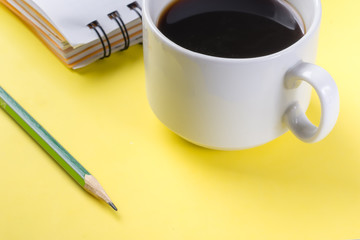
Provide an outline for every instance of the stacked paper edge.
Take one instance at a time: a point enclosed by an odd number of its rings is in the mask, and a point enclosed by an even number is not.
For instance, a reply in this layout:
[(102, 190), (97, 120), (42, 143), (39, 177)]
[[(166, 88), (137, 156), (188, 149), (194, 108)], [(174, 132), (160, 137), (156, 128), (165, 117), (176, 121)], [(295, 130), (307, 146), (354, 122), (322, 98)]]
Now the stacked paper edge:
[[(74, 69), (83, 67), (103, 57), (104, 53), (104, 49), (99, 38), (95, 39), (95, 40), (79, 46), (71, 46), (64, 36), (41, 14), (27, 3), (25, 1), (17, 0), (0, 0), (3, 4), (19, 17), (43, 42), (66, 66)], [(141, 18), (139, 17), (130, 22), (127, 23), (126, 26), (130, 41), (130, 46), (142, 42), (142, 27)], [(125, 39), (120, 29), (118, 27), (117, 29), (107, 34), (111, 47), (111, 52), (115, 52), (123, 49), (125, 43)], [(109, 46), (105, 45), (106, 51), (108, 51)], [(90, 27), (88, 31), (92, 31)]]

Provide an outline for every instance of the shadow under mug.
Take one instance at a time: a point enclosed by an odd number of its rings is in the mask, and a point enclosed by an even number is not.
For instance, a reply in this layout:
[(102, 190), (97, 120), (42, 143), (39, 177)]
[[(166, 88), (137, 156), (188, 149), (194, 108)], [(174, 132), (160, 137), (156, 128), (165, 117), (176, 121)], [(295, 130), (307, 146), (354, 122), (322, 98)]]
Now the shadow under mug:
[[(172, 0), (144, 0), (143, 15), (144, 37), (143, 41), (147, 96), (150, 106), (159, 120), (178, 135), (195, 144), (212, 149), (233, 150), (251, 148), (268, 142), (280, 136), (290, 129), (302, 141), (311, 143), (319, 141), (328, 135), (335, 125), (339, 112), (339, 95), (336, 84), (328, 72), (314, 64), (316, 55), (319, 29), (321, 17), (321, 5), (320, 0), (288, 0), (301, 15), (307, 30), (304, 36), (290, 47), (270, 55), (253, 58), (237, 59), (214, 57), (193, 52), (175, 44), (163, 35), (155, 25), (163, 9), (169, 4)], [(319, 126), (313, 125), (308, 119), (305, 113), (310, 101), (312, 88), (314, 88), (321, 102), (321, 117)]]

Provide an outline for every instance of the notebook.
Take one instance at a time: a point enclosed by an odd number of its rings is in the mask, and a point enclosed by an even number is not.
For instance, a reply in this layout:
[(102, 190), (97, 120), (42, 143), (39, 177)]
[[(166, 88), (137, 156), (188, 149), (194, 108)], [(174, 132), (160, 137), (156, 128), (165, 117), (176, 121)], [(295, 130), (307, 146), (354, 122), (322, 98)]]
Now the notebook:
[(111, 56), (114, 52), (125, 50), (129, 47), (142, 41), (141, 0), (136, 1), (132, 0), (0, 0), (0, 1), (26, 23), (30, 28), (59, 59), (67, 66), (74, 69), (83, 67), (97, 60)]

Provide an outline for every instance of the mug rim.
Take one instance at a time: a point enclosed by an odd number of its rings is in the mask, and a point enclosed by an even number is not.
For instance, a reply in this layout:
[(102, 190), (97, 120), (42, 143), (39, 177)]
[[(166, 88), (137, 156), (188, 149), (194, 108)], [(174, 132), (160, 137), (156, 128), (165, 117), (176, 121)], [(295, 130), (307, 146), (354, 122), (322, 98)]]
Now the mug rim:
[(208, 55), (201, 53), (196, 52), (185, 48), (175, 43), (165, 36), (158, 28), (151, 17), (149, 10), (148, 4), (152, 2), (151, 0), (144, 0), (143, 12), (144, 18), (146, 22), (159, 39), (165, 42), (169, 46), (177, 51), (187, 54), (194, 58), (199, 58), (203, 60), (212, 61), (220, 61), (232, 63), (241, 62), (265, 61), (277, 58), (289, 52), (294, 48), (300, 45), (313, 35), (320, 23), (322, 11), (321, 6), (321, 0), (314, 0), (314, 5), (315, 11), (313, 19), (309, 27), (304, 36), (297, 41), (291, 45), (277, 52), (263, 56), (247, 58), (228, 58)]

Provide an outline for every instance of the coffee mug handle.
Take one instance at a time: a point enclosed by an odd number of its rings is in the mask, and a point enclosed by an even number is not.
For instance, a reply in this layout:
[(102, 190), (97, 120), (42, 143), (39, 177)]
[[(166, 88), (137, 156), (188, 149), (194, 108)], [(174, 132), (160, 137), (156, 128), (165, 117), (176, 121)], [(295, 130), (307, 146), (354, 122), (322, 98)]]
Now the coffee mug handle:
[(320, 100), (321, 106), (321, 117), (319, 126), (317, 127), (310, 122), (305, 113), (300, 107), (298, 102), (293, 103), (290, 107), (288, 107), (284, 115), (284, 119), (290, 130), (302, 141), (310, 143), (318, 142), (327, 136), (333, 128), (337, 120), (339, 112), (339, 94), (335, 82), (328, 72), (322, 68), (316, 65), (304, 62), (300, 62), (288, 71), (285, 76), (285, 87), (288, 89), (295, 89), (301, 84), (301, 80), (310, 84), (315, 90)]

